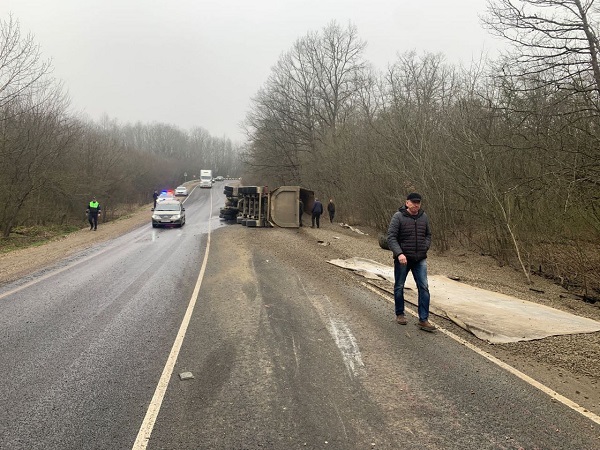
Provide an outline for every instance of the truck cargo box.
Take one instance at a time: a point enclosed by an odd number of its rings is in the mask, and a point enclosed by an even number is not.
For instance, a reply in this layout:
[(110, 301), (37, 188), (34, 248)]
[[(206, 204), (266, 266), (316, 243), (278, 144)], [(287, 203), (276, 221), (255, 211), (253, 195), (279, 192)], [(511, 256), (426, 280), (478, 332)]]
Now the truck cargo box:
[(314, 202), (314, 192), (297, 186), (282, 186), (270, 192), (269, 199), (269, 220), (275, 225), (280, 227), (293, 228), (299, 227), (299, 201), (302, 200), (305, 212), (309, 212)]

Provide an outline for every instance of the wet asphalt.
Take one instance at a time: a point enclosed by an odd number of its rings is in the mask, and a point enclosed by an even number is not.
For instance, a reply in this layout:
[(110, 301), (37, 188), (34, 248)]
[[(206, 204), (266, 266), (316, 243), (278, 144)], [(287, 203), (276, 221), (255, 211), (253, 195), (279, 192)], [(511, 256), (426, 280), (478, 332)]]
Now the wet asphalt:
[[(443, 334), (420, 332), (410, 316), (408, 326), (396, 325), (390, 317), (390, 304), (358, 283), (337, 275), (340, 269), (326, 264), (312, 271), (295, 265), (295, 257), (267, 244), (269, 229), (251, 229), (221, 222), (217, 216), (224, 199), (218, 182), (214, 189), (194, 190), (185, 201), (187, 223), (183, 228), (155, 229), (148, 225), (0, 289), (0, 449), (127, 449), (133, 446), (192, 298), (195, 306), (148, 442), (148, 449), (200, 449), (311, 448), (345, 449), (390, 448), (425, 449), (599, 448), (600, 427)], [(208, 249), (208, 257), (198, 295), (193, 297)], [(188, 372), (194, 377), (182, 380), (180, 375)]]

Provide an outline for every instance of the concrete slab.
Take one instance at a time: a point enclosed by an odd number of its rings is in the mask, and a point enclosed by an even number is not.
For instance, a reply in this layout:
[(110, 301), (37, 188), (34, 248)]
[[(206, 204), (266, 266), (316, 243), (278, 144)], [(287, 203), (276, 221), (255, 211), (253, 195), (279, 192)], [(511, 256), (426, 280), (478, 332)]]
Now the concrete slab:
[[(600, 331), (600, 322), (507, 295), (470, 286), (443, 276), (429, 276), (429, 288), (431, 296), (430, 309), (431, 313), (449, 319), (478, 337), (491, 343), (505, 343), (541, 339), (548, 336), (596, 332)], [(351, 270), (369, 279), (376, 278), (385, 282), (384, 289), (392, 294), (394, 278), (393, 268), (364, 258), (350, 258), (346, 260), (332, 260), (327, 262)], [(405, 294), (405, 300), (416, 305), (416, 286), (410, 274), (404, 287), (413, 291)]]

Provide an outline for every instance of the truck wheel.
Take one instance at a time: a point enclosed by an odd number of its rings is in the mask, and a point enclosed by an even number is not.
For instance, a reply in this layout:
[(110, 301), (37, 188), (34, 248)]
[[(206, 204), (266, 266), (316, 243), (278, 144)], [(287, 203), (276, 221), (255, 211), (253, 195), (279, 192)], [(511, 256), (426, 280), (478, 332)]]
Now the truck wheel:
[(238, 209), (236, 208), (230, 207), (220, 208), (220, 213), (224, 215), (237, 215), (238, 211)]

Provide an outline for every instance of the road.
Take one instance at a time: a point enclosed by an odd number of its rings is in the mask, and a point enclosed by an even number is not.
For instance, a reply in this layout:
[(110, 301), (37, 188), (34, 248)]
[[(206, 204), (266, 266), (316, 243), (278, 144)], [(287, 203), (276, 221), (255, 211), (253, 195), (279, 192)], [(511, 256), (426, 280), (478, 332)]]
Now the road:
[[(152, 229), (150, 224), (40, 273), (3, 287), (0, 293), (0, 399), (0, 449), (208, 449), (303, 448), (354, 449), (377, 448), (442, 449), (599, 449), (599, 425), (549, 397), (442, 333), (424, 333), (412, 326), (401, 327), (390, 320), (390, 304), (332, 266), (295, 264), (312, 256), (309, 248), (292, 253), (283, 245), (267, 244), (271, 230), (221, 224), (217, 216), (224, 197), (218, 186), (211, 190), (195, 189), (185, 201), (187, 224), (181, 229)], [(194, 375), (189, 380), (179, 378), (185, 371)]]

